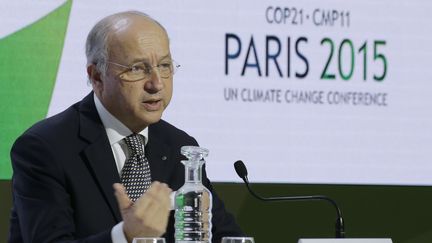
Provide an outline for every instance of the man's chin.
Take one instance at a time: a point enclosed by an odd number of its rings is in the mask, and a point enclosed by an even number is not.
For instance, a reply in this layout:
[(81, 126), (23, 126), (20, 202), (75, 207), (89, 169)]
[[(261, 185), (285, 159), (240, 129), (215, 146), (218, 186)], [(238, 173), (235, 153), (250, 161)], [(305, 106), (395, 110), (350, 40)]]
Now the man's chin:
[(139, 132), (147, 127), (152, 124), (156, 123), (160, 121), (162, 116), (163, 110), (156, 111), (150, 112), (141, 110), (138, 114), (136, 112), (134, 118), (130, 117), (134, 120), (131, 120), (134, 125), (133, 124), (133, 129), (130, 129), (134, 132)]
[(141, 123), (146, 126), (148, 126), (152, 124), (156, 123), (160, 121), (162, 116), (162, 112), (152, 112), (151, 114), (147, 114), (147, 116), (141, 118)]

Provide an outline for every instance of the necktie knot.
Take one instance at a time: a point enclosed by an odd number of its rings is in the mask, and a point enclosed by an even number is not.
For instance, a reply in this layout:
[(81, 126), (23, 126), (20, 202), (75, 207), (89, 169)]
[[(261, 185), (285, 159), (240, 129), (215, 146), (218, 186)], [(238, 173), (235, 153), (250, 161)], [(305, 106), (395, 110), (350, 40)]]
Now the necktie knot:
[(130, 153), (131, 153), (132, 156), (139, 155), (144, 155), (144, 148), (143, 150), (144, 145), (143, 140), (143, 136), (139, 134), (135, 134), (135, 133), (125, 137), (125, 141)]

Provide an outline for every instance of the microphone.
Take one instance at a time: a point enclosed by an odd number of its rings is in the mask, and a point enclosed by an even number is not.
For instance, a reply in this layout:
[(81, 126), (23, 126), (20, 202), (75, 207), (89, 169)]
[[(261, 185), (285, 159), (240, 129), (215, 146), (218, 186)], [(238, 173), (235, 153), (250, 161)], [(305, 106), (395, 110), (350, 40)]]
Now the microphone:
[(337, 204), (335, 200), (323, 195), (301, 196), (274, 197), (262, 197), (255, 193), (250, 187), (247, 175), (248, 175), (246, 167), (242, 161), (238, 159), (234, 164), (235, 169), (237, 174), (244, 182), (247, 188), (251, 195), (258, 199), (262, 201), (300, 201), (319, 200), (323, 200), (329, 202), (333, 205), (336, 210), (337, 216), (335, 226), (336, 238), (345, 238), (344, 220), (343, 220), (341, 211)]

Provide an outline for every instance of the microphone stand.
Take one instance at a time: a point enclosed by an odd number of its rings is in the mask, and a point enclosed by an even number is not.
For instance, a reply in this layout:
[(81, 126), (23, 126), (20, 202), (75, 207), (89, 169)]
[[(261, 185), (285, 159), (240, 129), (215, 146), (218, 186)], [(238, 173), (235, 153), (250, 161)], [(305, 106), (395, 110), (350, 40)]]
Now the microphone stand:
[(235, 168), (237, 173), (241, 179), (243, 179), (248, 190), (254, 197), (262, 201), (300, 201), (323, 200), (329, 202), (333, 205), (336, 210), (337, 217), (335, 225), (336, 238), (345, 238), (344, 222), (341, 211), (337, 204), (335, 200), (323, 195), (301, 196), (296, 196), (274, 197), (262, 197), (255, 193), (250, 187), (249, 181), (247, 175), (247, 171), (245, 166), (242, 161), (237, 161), (235, 164)]

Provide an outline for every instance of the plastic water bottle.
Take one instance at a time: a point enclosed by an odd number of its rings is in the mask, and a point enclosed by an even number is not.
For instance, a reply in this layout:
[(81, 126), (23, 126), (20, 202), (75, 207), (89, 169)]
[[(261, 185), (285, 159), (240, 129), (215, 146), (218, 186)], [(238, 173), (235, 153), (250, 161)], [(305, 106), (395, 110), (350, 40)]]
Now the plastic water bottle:
[(211, 243), (212, 234), (211, 233), (212, 226), (211, 222), (212, 216), (212, 196), (210, 192), (202, 183), (202, 167), (205, 162), (203, 159), (207, 156), (209, 151), (206, 149), (194, 146), (182, 146), (181, 152), (188, 160), (181, 161), (185, 167), (185, 184), (175, 193), (175, 243), (198, 243)]

